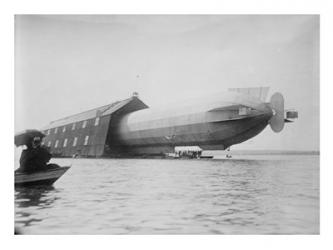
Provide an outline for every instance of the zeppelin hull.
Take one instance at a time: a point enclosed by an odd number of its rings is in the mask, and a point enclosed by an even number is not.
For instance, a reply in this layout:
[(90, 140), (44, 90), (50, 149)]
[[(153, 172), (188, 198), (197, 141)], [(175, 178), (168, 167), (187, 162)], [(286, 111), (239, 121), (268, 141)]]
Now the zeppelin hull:
[(119, 144), (127, 146), (125, 150), (138, 154), (159, 154), (163, 152), (172, 152), (175, 146), (199, 146), (206, 150), (211, 149), (219, 149), (223, 150), (232, 145), (240, 143), (247, 140), (260, 133), (267, 125), (270, 118), (270, 114), (263, 114), (250, 117), (245, 117), (240, 119), (212, 122), (207, 122), (177, 126), (166, 127), (133, 131), (128, 131), (120, 130), (118, 135), (119, 137)]

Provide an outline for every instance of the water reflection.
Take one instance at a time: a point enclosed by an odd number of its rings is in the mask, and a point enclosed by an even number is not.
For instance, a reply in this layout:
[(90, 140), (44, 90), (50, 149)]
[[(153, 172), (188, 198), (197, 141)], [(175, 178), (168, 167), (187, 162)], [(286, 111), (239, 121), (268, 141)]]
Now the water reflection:
[(30, 226), (35, 223), (41, 222), (44, 218), (38, 218), (36, 215), (36, 210), (51, 208), (56, 200), (60, 198), (56, 195), (57, 191), (53, 186), (39, 186), (35, 187), (23, 187), (15, 188), (15, 207), (16, 207), (15, 211), (17, 220), (16, 221), (18, 229), (16, 228), (18, 231), (20, 226), (26, 227)]
[[(76, 159), (71, 170), (52, 187), (26, 188), (17, 188), (15, 194), (15, 224), (20, 233), (27, 234), (243, 234), (266, 233), (317, 233), (319, 229), (319, 157), (303, 157), (294, 159), (284, 158), (272, 160), (270, 155), (263, 159), (193, 160), (106, 159)], [(66, 165), (65, 160), (58, 159), (58, 165)]]

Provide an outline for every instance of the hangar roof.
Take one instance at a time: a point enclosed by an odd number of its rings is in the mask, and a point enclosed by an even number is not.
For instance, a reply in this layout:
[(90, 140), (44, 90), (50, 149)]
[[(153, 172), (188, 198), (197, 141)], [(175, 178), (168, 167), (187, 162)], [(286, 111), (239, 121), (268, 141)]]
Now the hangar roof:
[(121, 101), (119, 101), (113, 102), (113, 103), (96, 108), (76, 114), (59, 119), (51, 122), (49, 124), (42, 128), (43, 130), (53, 128), (86, 120), (92, 119), (98, 117), (109, 115), (121, 109), (122, 108), (127, 108), (125, 113), (128, 113), (142, 109), (148, 108), (148, 106), (144, 103), (136, 96), (133, 96), (129, 98)]

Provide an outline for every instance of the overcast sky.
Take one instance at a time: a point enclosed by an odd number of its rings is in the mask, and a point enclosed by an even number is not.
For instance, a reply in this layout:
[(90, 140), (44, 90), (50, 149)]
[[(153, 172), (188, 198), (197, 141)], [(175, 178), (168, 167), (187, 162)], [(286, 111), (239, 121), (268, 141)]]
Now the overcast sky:
[(319, 16), (303, 15), (280, 16), (276, 15), (256, 16), (211, 15), (207, 16), (124, 16), (119, 15), (77, 16), (58, 16), (18, 15), (15, 19), (15, 131), (31, 128), (40, 128), (56, 119), (130, 97), (133, 91), (138, 91), (140, 97), (148, 106), (152, 107), (171, 102), (186, 100), (190, 97), (223, 91), (230, 87), (270, 86), (269, 98), (277, 90), (284, 95), (286, 108), (296, 108), (299, 112), (299, 119), (293, 124), (287, 124), (281, 133), (276, 134), (268, 127), (259, 135), (248, 141), (233, 147), (239, 149), (270, 149), (319, 150)]

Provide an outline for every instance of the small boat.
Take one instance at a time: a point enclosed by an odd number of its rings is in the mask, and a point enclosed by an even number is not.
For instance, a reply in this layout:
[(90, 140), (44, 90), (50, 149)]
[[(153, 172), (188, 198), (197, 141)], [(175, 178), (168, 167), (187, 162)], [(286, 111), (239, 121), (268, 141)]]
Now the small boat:
[(44, 171), (42, 171), (31, 173), (24, 173), (16, 172), (15, 175), (15, 187), (20, 186), (44, 185), (51, 185), (61, 177), (70, 167), (71, 166), (64, 166), (66, 167), (51, 168)]

